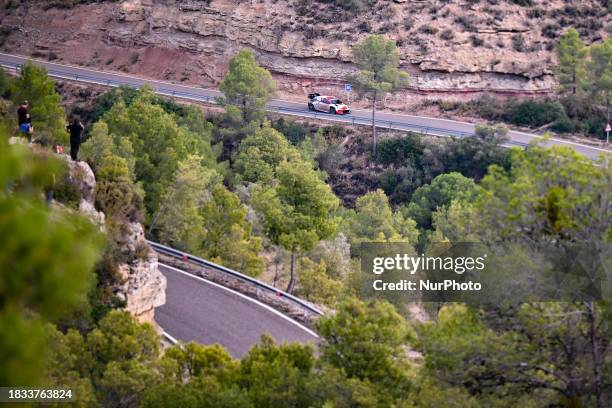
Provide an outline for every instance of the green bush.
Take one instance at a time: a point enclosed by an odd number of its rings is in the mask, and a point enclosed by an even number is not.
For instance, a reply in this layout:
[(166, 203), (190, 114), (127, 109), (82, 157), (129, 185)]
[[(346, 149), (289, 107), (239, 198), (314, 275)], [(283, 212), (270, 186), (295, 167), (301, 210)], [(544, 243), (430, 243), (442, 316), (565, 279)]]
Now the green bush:
[(470, 36), (470, 40), (471, 42), (473, 47), (480, 47), (484, 45), (484, 40), (481, 38), (476, 36), (476, 35), (472, 35)]
[(69, 174), (66, 174), (63, 178), (56, 183), (53, 188), (53, 196), (55, 200), (71, 208), (76, 209), (78, 208), (80, 203), (81, 197), (81, 192), (76, 182), (71, 178)]
[[(568, 118), (574, 123), (574, 130), (567, 130), (570, 132), (581, 132), (603, 138), (605, 135), (603, 131), (606, 123), (605, 119), (606, 115), (605, 110), (597, 106), (590, 101), (586, 100), (582, 97), (574, 95), (570, 95), (560, 100)], [(561, 133), (568, 122), (566, 121), (557, 124)]]
[(478, 99), (470, 101), (467, 104), (468, 109), (475, 111), (480, 117), (493, 121), (500, 121), (504, 120), (504, 116), (506, 111), (506, 104), (498, 99), (488, 95), (486, 95)]
[(102, 95), (97, 101), (91, 115), (91, 121), (95, 123), (109, 110), (112, 108), (119, 99), (123, 99), (126, 105), (128, 106), (137, 98), (139, 94), (138, 90), (125, 86), (120, 87), (112, 90)]
[(409, 160), (413, 162), (418, 161), (423, 152), (424, 146), (421, 137), (415, 134), (409, 133), (405, 137), (382, 140), (377, 149), (377, 161), (385, 165), (390, 165), (404, 163)]
[(560, 133), (571, 133), (575, 132), (579, 129), (579, 125), (574, 121), (566, 116), (561, 118), (554, 122), (552, 126), (551, 125), (551, 130)]
[(307, 128), (303, 125), (292, 120), (286, 120), (281, 117), (276, 121), (272, 122), (272, 127), (284, 135), (289, 140), (292, 145), (297, 145), (305, 139), (307, 134), (310, 133)]
[(564, 106), (559, 101), (549, 100), (531, 100), (519, 101), (515, 100), (503, 101), (489, 96), (485, 96), (480, 99), (468, 102), (467, 107), (475, 112), (480, 116), (491, 121), (500, 122), (501, 121), (521, 126), (528, 126), (539, 127), (562, 119), (566, 116)]
[(129, 170), (126, 160), (117, 156), (110, 155), (104, 158), (97, 175), (97, 182), (95, 194), (96, 207), (104, 212), (107, 217), (113, 218), (118, 220), (135, 221), (141, 222), (143, 219), (143, 193), (132, 181), (129, 175)]
[(557, 121), (565, 116), (563, 105), (557, 101), (544, 101), (529, 100), (510, 105), (509, 108), (506, 119), (509, 122), (517, 125), (538, 127)]
[[(126, 86), (121, 86), (119, 87), (107, 92), (100, 97), (95, 105), (91, 115), (91, 122), (95, 123), (121, 99), (124, 101), (126, 106), (130, 106), (138, 97), (140, 94), (139, 90)], [(157, 96), (153, 96), (152, 101), (153, 104), (158, 105), (168, 113), (184, 116), (186, 111), (183, 105), (178, 104), (172, 100)], [(136, 52), (135, 55), (139, 56)]]
[(464, 27), (465, 31), (471, 32), (475, 32), (476, 30), (477, 21), (474, 17), (467, 15), (462, 15), (464, 16), (459, 16), (455, 18), (454, 22), (461, 25)]
[(413, 17), (409, 16), (406, 16), (403, 20), (403, 25), (404, 29), (408, 31), (412, 29), (414, 25), (415, 21)]

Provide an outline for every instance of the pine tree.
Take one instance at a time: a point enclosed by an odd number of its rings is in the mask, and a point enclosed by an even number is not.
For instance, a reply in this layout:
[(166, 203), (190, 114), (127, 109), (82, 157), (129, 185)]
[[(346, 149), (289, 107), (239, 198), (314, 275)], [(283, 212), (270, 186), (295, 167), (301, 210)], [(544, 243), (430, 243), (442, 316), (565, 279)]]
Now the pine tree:
[(374, 241), (403, 242), (416, 243), (419, 233), (413, 220), (404, 218), (400, 212), (393, 212), (389, 204), (388, 198), (382, 190), (379, 189), (365, 194), (356, 200), (355, 210), (349, 210), (345, 215), (343, 222), (343, 228), (350, 240), (353, 246), (361, 242)]
[(48, 76), (45, 68), (29, 63), (25, 63), (21, 68), (20, 75), (18, 79), (12, 82), (11, 92), (14, 104), (19, 107), (26, 99), (29, 103), (29, 112), (31, 116), (34, 130), (34, 138), (44, 144), (51, 145), (55, 143), (66, 143), (68, 140), (68, 134), (65, 128), (65, 114), (63, 109), (60, 104), (61, 100), (61, 96), (55, 91), (55, 84)]
[(159, 211), (152, 221), (151, 228), (158, 228), (161, 242), (189, 252), (199, 252), (205, 233), (203, 225), (204, 219), (201, 214), (201, 207), (210, 199), (208, 189), (219, 181), (215, 172), (201, 166), (201, 157), (193, 155), (179, 163), (174, 180), (162, 198)]
[(258, 65), (252, 52), (245, 49), (238, 52), (230, 61), (228, 74), (220, 84), (219, 89), (225, 95), (220, 100), (227, 110), (235, 110), (240, 113), (243, 125), (245, 125), (253, 121), (261, 122), (264, 118), (266, 105), (276, 86), (269, 71)]
[(233, 166), (236, 173), (237, 182), (266, 183), (270, 183), (274, 177), (276, 168), (282, 161), (287, 159), (290, 155), (297, 156), (297, 151), (289, 145), (289, 143), (283, 134), (268, 126), (265, 126), (243, 139), (239, 146), (238, 153)]
[(376, 137), (375, 114), (377, 98), (381, 97), (385, 94), (408, 84), (408, 74), (398, 69), (399, 61), (398, 52), (395, 41), (386, 39), (383, 35), (371, 35), (366, 39), (353, 47), (353, 51), (354, 61), (361, 71), (350, 79), (355, 83), (355, 87), (360, 93), (372, 95), (372, 127), (373, 149), (373, 157), (376, 157), (376, 145), (377, 141)]
[(600, 44), (595, 44), (590, 47), (590, 60), (588, 73), (590, 90), (597, 100), (602, 102), (606, 107), (607, 123), (610, 123), (610, 107), (612, 96), (612, 39), (608, 38)]
[(278, 184), (272, 187), (260, 187), (253, 196), (253, 204), (255, 208), (262, 216), (265, 230), (267, 235), (274, 244), (279, 245), (291, 252), (291, 276), (287, 290), (290, 294), (294, 289), (297, 281), (296, 270), (296, 264), (297, 254), (314, 248), (320, 240), (329, 238), (335, 234), (337, 229), (337, 221), (331, 214), (340, 204), (328, 185), (321, 181), (309, 164), (300, 160), (294, 160), (281, 163), (276, 169)]
[(562, 36), (557, 47), (557, 57), (558, 61), (557, 72), (557, 78), (559, 82), (561, 92), (565, 93), (569, 92), (574, 95), (578, 93), (583, 83), (585, 74), (585, 65), (588, 51), (580, 38), (579, 33), (572, 27)]

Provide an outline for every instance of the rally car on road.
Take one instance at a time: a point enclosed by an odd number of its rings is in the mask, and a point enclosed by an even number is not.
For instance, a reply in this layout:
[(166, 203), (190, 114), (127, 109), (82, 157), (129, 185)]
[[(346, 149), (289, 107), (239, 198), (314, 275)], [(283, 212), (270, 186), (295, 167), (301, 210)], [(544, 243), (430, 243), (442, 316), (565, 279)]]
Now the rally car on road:
[(308, 107), (310, 111), (318, 111), (327, 112), (333, 114), (346, 114), (350, 113), (350, 108), (339, 99), (333, 96), (323, 96), (317, 93), (313, 93), (308, 95), (309, 98)]

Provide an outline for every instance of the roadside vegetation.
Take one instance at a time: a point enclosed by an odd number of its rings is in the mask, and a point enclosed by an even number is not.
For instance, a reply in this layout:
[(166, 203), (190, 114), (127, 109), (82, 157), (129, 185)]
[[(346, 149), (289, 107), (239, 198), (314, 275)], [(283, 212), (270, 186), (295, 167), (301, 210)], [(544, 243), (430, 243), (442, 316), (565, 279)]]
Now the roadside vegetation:
[(514, 125), (535, 128), (546, 128), (559, 133), (576, 133), (600, 139), (605, 139), (605, 128), (611, 117), (612, 89), (612, 80), (609, 75), (612, 68), (612, 38), (607, 38), (601, 42), (586, 46), (575, 29), (569, 29), (560, 39), (556, 49), (558, 62), (556, 73), (559, 84), (556, 97), (545, 99), (517, 100), (513, 99), (503, 100), (487, 96), (466, 103), (442, 101), (432, 101), (425, 104), (435, 104), (442, 112), (455, 112), (461, 115), (479, 116), (490, 121), (505, 122)]
[[(57, 129), (64, 120), (60, 99), (45, 71), (28, 64), (18, 79), (0, 74), (0, 140), (0, 236), (3, 240), (0, 321), (0, 383), (7, 386), (68, 386), (77, 390), (78, 406), (131, 407), (500, 407), (523, 406), (605, 407), (612, 388), (609, 325), (612, 309), (609, 302), (541, 303), (488, 307), (447, 304), (426, 305), (426, 318), (416, 319), (410, 311), (385, 302), (359, 298), (357, 249), (363, 242), (402, 242), (421, 252), (437, 242), (514, 243), (519, 260), (534, 247), (589, 242), (602, 257), (612, 241), (612, 163), (602, 160), (595, 163), (569, 149), (532, 145), (524, 149), (504, 149), (507, 128), (500, 125), (479, 127), (474, 138), (439, 140), (415, 134), (383, 138), (374, 154), (369, 136), (337, 127), (312, 128), (294, 121), (270, 119), (264, 105), (274, 92), (274, 83), (248, 50), (234, 56), (222, 88), (224, 113), (206, 116), (200, 108), (156, 97), (151, 90), (114, 89), (98, 100), (81, 154), (97, 175), (96, 205), (108, 218), (105, 236), (68, 208), (43, 205), (42, 192), (56, 187), (51, 176), (63, 170), (53, 157), (5, 141), (15, 134), (15, 104), (28, 98), (43, 147), (64, 139)], [(315, 323), (322, 340), (317, 349), (302, 345), (279, 345), (266, 336), (239, 361), (218, 345), (181, 344), (161, 352), (159, 336), (151, 325), (135, 323), (108, 290), (116, 276), (116, 263), (130, 255), (117, 243), (118, 231), (129, 221), (143, 221), (149, 238), (272, 282), (279, 287), (335, 310)], [(607, 96), (596, 83), (595, 101)], [(605, 51), (591, 51), (591, 65)], [(572, 81), (561, 92), (574, 94)], [(607, 65), (600, 78), (611, 75)], [(350, 183), (362, 189), (346, 190)]]

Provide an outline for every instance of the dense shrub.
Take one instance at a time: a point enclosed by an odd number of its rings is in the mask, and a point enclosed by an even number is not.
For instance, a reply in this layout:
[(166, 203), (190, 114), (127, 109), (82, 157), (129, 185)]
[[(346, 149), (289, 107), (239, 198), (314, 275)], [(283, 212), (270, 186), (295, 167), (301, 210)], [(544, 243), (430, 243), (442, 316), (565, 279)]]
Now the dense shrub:
[(578, 131), (577, 123), (571, 119), (566, 116), (561, 118), (554, 122), (551, 128), (554, 131), (560, 133), (572, 133)]
[(501, 121), (523, 126), (530, 126), (537, 127), (552, 123), (563, 118), (565, 114), (563, 105), (557, 101), (549, 100), (530, 100), (520, 101), (514, 100), (502, 101), (489, 96), (485, 96), (477, 100), (471, 101), (467, 103), (467, 108), (474, 111), (480, 116), (486, 119), (499, 122)]
[(55, 200), (64, 204), (73, 209), (77, 209), (79, 206), (82, 194), (79, 187), (80, 181), (77, 179), (82, 177), (82, 173), (78, 172), (73, 176), (69, 173), (67, 165), (61, 178), (57, 180), (53, 187), (53, 196)]
[(107, 217), (111, 217), (123, 221), (134, 221), (141, 222), (143, 219), (143, 191), (134, 184), (130, 178), (128, 165), (125, 159), (120, 157), (111, 155), (104, 158), (97, 175), (97, 182), (95, 195), (96, 207), (104, 212)]
[[(126, 106), (130, 106), (137, 98), (140, 94), (139, 90), (126, 86), (121, 86), (103, 94), (97, 101), (91, 115), (91, 122), (94, 123), (101, 119), (103, 115), (113, 107), (118, 100), (122, 99), (125, 103)], [(151, 102), (156, 105), (160, 106), (165, 111), (172, 114), (176, 114), (182, 116), (186, 114), (186, 110), (183, 105), (177, 103), (170, 99), (157, 96), (153, 96)]]
[[(551, 130), (561, 133), (571, 133), (576, 132), (603, 137), (605, 133), (601, 130), (605, 127), (605, 111), (582, 97), (571, 95), (560, 99), (531, 100), (519, 101), (515, 100), (503, 101), (487, 96), (469, 102), (462, 106), (457, 106), (458, 109), (465, 109), (468, 113), (475, 114), (490, 121), (510, 123), (521, 126), (540, 127), (549, 124)], [(440, 110), (444, 110), (441, 101), (435, 101)]]
[(415, 134), (409, 134), (404, 137), (389, 139), (381, 141), (377, 149), (377, 161), (385, 165), (390, 165), (402, 163), (408, 161), (417, 162), (423, 154), (424, 146), (421, 137)]
[(377, 2), (377, 0), (319, 0), (319, 2), (326, 3), (330, 3), (349, 11), (361, 11), (369, 7), (374, 6)]
[(281, 133), (294, 145), (298, 144), (305, 139), (306, 136), (309, 132), (307, 128), (303, 125), (294, 121), (284, 119), (282, 117), (272, 123), (272, 127)]
[(558, 101), (542, 101), (528, 100), (518, 103), (509, 105), (506, 115), (506, 120), (509, 122), (517, 125), (539, 127), (551, 123), (564, 117), (565, 113), (563, 106)]
[(559, 120), (554, 126), (555, 130), (562, 132), (565, 127), (572, 128), (574, 130), (567, 130), (582, 132), (600, 137), (604, 136), (603, 130), (605, 126), (605, 119), (606, 115), (604, 109), (594, 105), (580, 97), (573, 95), (560, 99), (561, 103), (567, 116), (566, 120)]
[(482, 179), (491, 163), (507, 168), (509, 158), (507, 149), (500, 147), (504, 140), (502, 127), (490, 128), (495, 133), (494, 137), (477, 137), (431, 141), (415, 134), (409, 134), (404, 137), (384, 140), (380, 142), (377, 151), (377, 161), (389, 168), (379, 176), (377, 182), (379, 187), (383, 189), (393, 204), (400, 204), (410, 201), (412, 195), (417, 188), (432, 181), (439, 174), (451, 172), (458, 172), (464, 176), (477, 180)]

